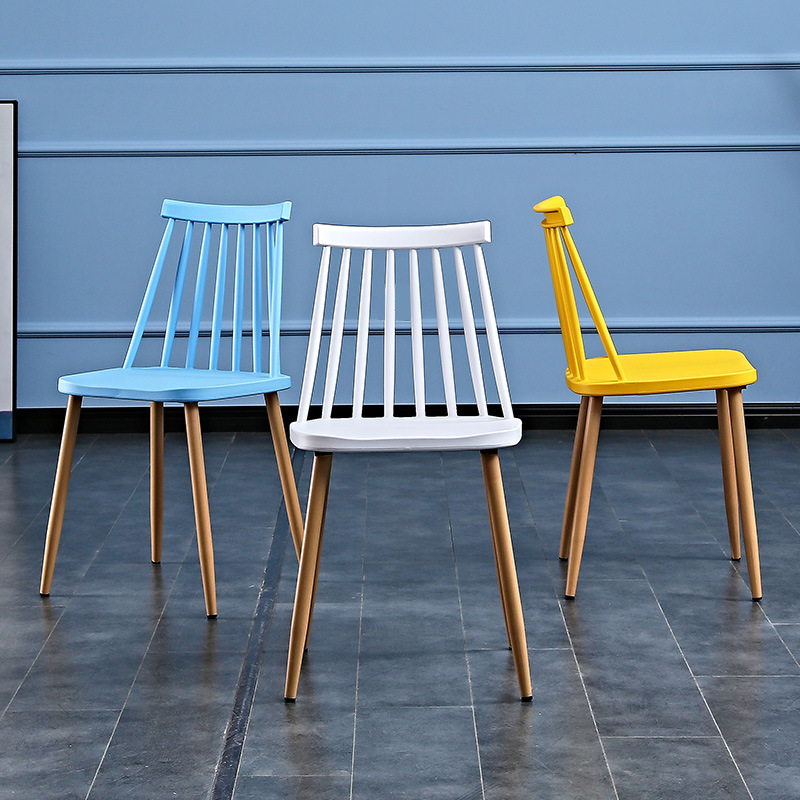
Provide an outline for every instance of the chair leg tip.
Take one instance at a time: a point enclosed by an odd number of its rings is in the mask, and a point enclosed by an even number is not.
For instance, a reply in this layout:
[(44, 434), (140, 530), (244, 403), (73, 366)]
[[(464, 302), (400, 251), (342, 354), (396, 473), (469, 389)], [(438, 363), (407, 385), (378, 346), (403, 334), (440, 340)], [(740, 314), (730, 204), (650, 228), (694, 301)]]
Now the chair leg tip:
[(566, 600), (570, 601), (574, 601), (575, 599), (575, 594), (565, 594), (564, 596)]
[(218, 615), (215, 612), (214, 614), (207, 614), (207, 619), (212, 620), (218, 619), (217, 618)]
[(528, 695), (530, 696), (525, 696), (520, 698), (522, 703), (531, 703), (533, 698), (532, 695)]
[(50, 592), (41, 592), (40, 590), (40, 597), (48, 597), (50, 596)]
[(761, 602), (762, 598), (762, 595), (757, 596), (759, 597), (752, 597), (752, 601), (755, 602)]
[(558, 557), (559, 561), (564, 562), (568, 562), (569, 558), (568, 556), (563, 556), (559, 555)]
[(731, 556), (730, 560), (733, 562), (741, 562), (741, 556), (737, 557)]
[(154, 565), (159, 565), (161, 564), (161, 560), (155, 560), (151, 559), (151, 564)]
[(296, 702), (296, 697), (284, 697), (284, 702), (287, 704), (292, 704)]

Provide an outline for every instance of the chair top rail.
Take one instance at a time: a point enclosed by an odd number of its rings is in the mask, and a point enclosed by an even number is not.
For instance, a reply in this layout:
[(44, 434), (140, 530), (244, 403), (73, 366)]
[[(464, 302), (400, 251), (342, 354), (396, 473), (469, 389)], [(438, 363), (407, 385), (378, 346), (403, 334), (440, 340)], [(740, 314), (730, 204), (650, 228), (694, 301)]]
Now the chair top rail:
[(466, 223), (424, 226), (372, 227), (323, 224), (314, 224), (313, 229), (313, 245), (360, 249), (422, 249), (463, 246), (491, 242), (491, 229), (489, 220)]
[(165, 199), (162, 206), (161, 216), (189, 221), (225, 224), (251, 224), (284, 221), (289, 220), (291, 211), (291, 202), (284, 202), (275, 204), (255, 206), (231, 205), (215, 205)]

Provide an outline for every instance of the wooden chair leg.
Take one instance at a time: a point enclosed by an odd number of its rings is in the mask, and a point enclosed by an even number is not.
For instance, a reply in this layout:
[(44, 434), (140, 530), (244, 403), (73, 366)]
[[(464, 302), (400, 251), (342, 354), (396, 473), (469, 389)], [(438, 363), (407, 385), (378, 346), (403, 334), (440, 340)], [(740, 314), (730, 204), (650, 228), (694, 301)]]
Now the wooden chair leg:
[(576, 490), (574, 518), (572, 527), (566, 589), (565, 594), (569, 599), (575, 596), (587, 525), (602, 407), (603, 398), (593, 396), (588, 399), (585, 427), (583, 438), (581, 459)]
[(332, 453), (315, 453), (311, 481), (302, 550), (300, 560), (291, 627), (285, 687), (285, 701), (295, 701), (305, 644), (308, 632), (315, 577), (321, 542), (322, 530), (332, 465)]
[(737, 491), (736, 468), (728, 391), (723, 389), (716, 392), (724, 493), (727, 520), (732, 560), (741, 560), (740, 528), (739, 521), (739, 507)]
[(742, 397), (742, 388), (728, 390), (736, 469), (736, 477), (741, 515), (744, 546), (753, 600), (761, 600), (762, 594), (759, 552), (750, 467)]
[(575, 436), (566, 497), (559, 554), (559, 559), (566, 560), (569, 555), (572, 529), (574, 523), (575, 503), (584, 439), (586, 417), (589, 397), (583, 396), (581, 400)]
[(526, 702), (532, 699), (532, 692), (527, 645), (522, 607), (519, 591), (498, 454), (496, 450), (481, 451), (481, 457), (487, 501), (496, 556), (496, 565), (500, 578), (500, 585), (504, 608), (507, 615), (509, 633), (519, 686), (521, 699)]
[(509, 618), (505, 598), (506, 591), (503, 584), (503, 580), (498, 561), (498, 556), (496, 542), (496, 535), (492, 517), (490, 514), (490, 527), (497, 578), (501, 601), (504, 620), (507, 636), (508, 645), (509, 649), (513, 650), (511, 635), (509, 624)]
[(82, 397), (69, 395), (68, 399), (65, 419), (48, 522), (40, 586), (40, 595), (49, 596), (61, 533), (71, 472)]
[(309, 646), (310, 633), (313, 620), (315, 601), (317, 590), (320, 566), (321, 550), (322, 541), (324, 536), (325, 525), (329, 492), (326, 489), (325, 499), (323, 507), (319, 533), (320, 545), (317, 550), (317, 555), (314, 575), (312, 589), (311, 601), (304, 645), (304, 650), (307, 650)]
[(214, 558), (206, 478), (198, 404), (194, 402), (184, 404), (191, 477), (197, 533), (198, 547), (205, 601), (208, 618), (216, 618), (217, 612), (215, 581)]
[(150, 513), (151, 535), (151, 562), (157, 564), (161, 562), (164, 509), (164, 409), (163, 402), (150, 402)]
[(271, 434), (277, 462), (290, 528), (298, 561), (302, 550), (303, 520), (286, 435), (277, 392), (273, 392), (264, 394), (267, 410)]

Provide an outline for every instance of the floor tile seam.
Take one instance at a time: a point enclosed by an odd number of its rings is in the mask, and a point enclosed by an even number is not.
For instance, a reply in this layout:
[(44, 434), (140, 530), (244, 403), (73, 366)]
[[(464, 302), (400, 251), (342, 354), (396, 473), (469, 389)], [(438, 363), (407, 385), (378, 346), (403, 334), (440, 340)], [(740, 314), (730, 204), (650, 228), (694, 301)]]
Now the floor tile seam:
[(51, 630), (43, 641), (41, 646), (32, 660), (30, 665), (14, 691), (10, 699), (0, 713), (0, 721), (4, 718), (7, 713), (13, 713), (12, 705), (24, 683), (28, 678), (33, 670), (45, 647), (49, 641), (54, 631), (67, 609), (67, 605), (61, 607), (61, 612)]
[[(142, 475), (126, 501), (123, 505), (117, 517), (110, 527), (108, 532), (104, 538), (102, 543), (84, 571), (83, 575), (77, 583), (72, 593), (67, 596), (65, 604), (52, 629), (42, 644), (25, 675), (20, 682), (15, 691), (11, 699), (0, 716), (0, 720), (12, 704), (25, 681), (29, 676), (50, 639), (56, 631), (57, 627), (67, 610), (72, 599), (76, 597), (76, 593), (77, 589), (85, 579), (85, 577), (91, 567), (95, 562), (100, 551), (116, 525), (125, 508), (138, 489), (144, 479), (146, 470)], [(166, 604), (173, 591), (182, 567), (179, 567), (167, 594), (167, 597), (158, 618), (155, 623), (143, 656), (123, 705), (123, 709), (120, 709), (120, 716), (132, 689), (133, 685), (149, 649), (157, 628), (163, 615)], [(88, 453), (91, 448), (89, 447), (79, 461)], [(114, 732), (120, 720), (118, 719), (114, 727)], [(105, 750), (101, 760), (105, 757)], [(186, 555), (184, 555), (184, 562)]]
[[(106, 540), (111, 533), (131, 498), (143, 481), (143, 474), (139, 479), (121, 508), (119, 513), (112, 524), (97, 551), (89, 562), (83, 574), (72, 593), (67, 597), (67, 601), (63, 607), (61, 613), (39, 649), (31, 664), (13, 694), (11, 699), (0, 715), (1, 720), (6, 711), (12, 705), (24, 682), (29, 676), (47, 644), (54, 633), (69, 605), (70, 600), (75, 596), (75, 591), (85, 578)], [(95, 435), (91, 443), (72, 466), (70, 472), (70, 476), (91, 450), (99, 435)], [(15, 542), (6, 557), (8, 557), (15, 546), (27, 533), (38, 519), (43, 509), (48, 507), (49, 503), (45, 503), (28, 527)]]
[[(644, 580), (655, 598), (661, 612), (665, 619), (677, 644), (677, 637), (669, 623), (667, 615), (658, 599), (647, 572), (630, 540), (626, 526), (620, 519), (615, 506), (610, 501), (602, 486), (602, 479), (601, 482), (601, 488), (611, 510), (617, 520), (624, 537), (628, 541), (637, 563), (642, 571), (642, 578), (619, 579), (622, 580)], [(792, 660), (800, 667), (800, 663), (774, 627), (765, 610), (762, 603), (758, 603), (758, 610), (763, 615), (767, 622), (773, 629), (775, 634), (784, 646)], [(687, 495), (690, 504), (697, 514), (705, 528), (710, 532), (710, 527), (704, 516), (698, 511)], [(743, 582), (749, 591), (749, 586), (738, 566), (734, 564), (734, 568), (741, 581)], [(723, 554), (730, 563), (730, 559), (727, 556), (727, 551), (720, 545)], [(688, 665), (688, 660), (678, 644), (682, 656)], [(672, 472), (665, 463), (665, 468), (672, 476)], [(714, 541), (719, 545), (719, 540), (711, 534)], [(662, 458), (653, 444), (653, 446), (660, 460)], [(680, 490), (680, 484), (673, 478)], [(680, 493), (684, 494), (682, 488)], [(593, 579), (598, 581), (604, 579)], [(610, 581), (615, 579), (605, 579)], [(691, 673), (691, 667), (689, 667)]]
[[(260, 681), (264, 658), (275, 615), (275, 603), (290, 535), (290, 527), (285, 499), (281, 493), (272, 527), (272, 534), (260, 590), (254, 609), (247, 647), (242, 655), (242, 666), (237, 678), (232, 706), (224, 733), (221, 751), (218, 755), (209, 795), (216, 800), (229, 800), (235, 792), (241, 768), (241, 760), (250, 726), (253, 706)], [(301, 474), (305, 458), (305, 452), (294, 448), (289, 455), (293, 474)], [(264, 598), (268, 580), (272, 580), (269, 589), (269, 597)], [(226, 460), (235, 439), (235, 433), (226, 454)], [(236, 730), (240, 720), (243, 720), (240, 730)], [(300, 461), (299, 470), (295, 465), (296, 460)], [(230, 769), (223, 771), (230, 764)]]
[(362, 709), (366, 708), (371, 710), (382, 709), (446, 709), (469, 710), (480, 706), (493, 705), (494, 701), (459, 703), (433, 702), (429, 703), (417, 702), (406, 702), (398, 703), (377, 701), (364, 704), (360, 706)]
[(629, 535), (625, 525), (621, 519), (605, 488), (602, 478), (595, 478), (594, 483), (597, 489), (604, 499), (613, 516), (620, 534), (625, 541), (636, 565), (641, 572), (641, 575), (636, 575), (625, 578), (608, 578), (606, 579), (598, 578), (592, 579), (598, 582), (611, 582), (618, 583), (624, 581), (635, 581), (639, 582), (644, 581), (650, 586), (650, 582), (638, 553)]
[[(48, 511), (52, 500), (52, 492), (44, 501), (31, 519), (29, 523), (9, 548), (7, 553), (0, 560), (0, 566), (9, 558), (17, 546), (28, 533), (32, 530), (34, 526), (39, 524), (39, 521), (43, 514)], [(95, 434), (86, 449), (71, 466), (70, 473), (70, 479), (74, 470), (79, 466), (96, 442), (98, 435)]]
[(241, 777), (250, 778), (264, 778), (287, 779), (310, 778), (341, 778), (346, 777), (344, 770), (338, 770), (327, 772), (310, 772), (278, 773), (253, 772)]
[[(729, 745), (704, 693), (689, 663), (665, 611), (645, 570), (643, 569), (647, 585), (662, 616), (672, 638), (695, 686), (709, 714), (714, 725), (722, 740), (728, 754), (750, 798), (754, 800), (753, 796)], [(620, 522), (615, 506), (609, 502), (610, 507), (615, 518)], [(649, 438), (650, 443), (658, 458), (663, 461), (660, 453)], [(623, 526), (619, 523), (624, 536), (629, 539), (627, 532)], [(634, 549), (634, 554), (639, 564), (639, 559)], [(672, 474), (668, 467), (664, 464), (670, 475)], [(701, 517), (703, 524), (707, 526), (705, 520)]]
[(755, 799), (746, 781), (739, 765), (733, 753), (730, 745), (725, 737), (720, 725), (712, 710), (708, 700), (700, 685), (698, 678), (692, 670), (690, 665), (661, 604), (652, 585), (648, 580), (649, 587), (655, 601), (662, 615), (672, 637), (682, 657), (693, 682), (708, 712), (715, 727), (721, 738), (730, 759), (736, 770), (749, 797), (753, 800)]
[(569, 645), (590, 715), (602, 756), (615, 798), (620, 800), (619, 793), (599, 728), (598, 723), (574, 644), (564, 612), (562, 601), (563, 596), (560, 591), (561, 576), (554, 573), (552, 566), (556, 562), (549, 559), (539, 530), (527, 486), (520, 471), (519, 466), (512, 450), (511, 457), (515, 466), (533, 527), (550, 576), (554, 595), (558, 602), (558, 607), (564, 629), (569, 642)]
[[(527, 649), (529, 653), (562, 652), (572, 652), (572, 648), (568, 646), (554, 647), (539, 647), (529, 645)], [(473, 653), (492, 653), (504, 651), (508, 649), (501, 646), (488, 647), (465, 647), (466, 654)], [(441, 651), (438, 655), (444, 655), (453, 654), (454, 651), (451, 650), (447, 651)]]
[[(645, 582), (647, 579), (644, 574), (640, 576), (621, 576), (604, 578), (592, 576), (586, 576), (581, 579), (581, 584), (621, 583)], [(633, 553), (638, 567), (643, 569), (635, 552)], [(559, 601), (565, 599), (563, 595), (558, 597)]]
[[(697, 514), (712, 537), (719, 545), (723, 554), (732, 564), (739, 577), (749, 590), (749, 583), (745, 578), (741, 568), (742, 562), (737, 563), (732, 562), (724, 545), (714, 534), (704, 515), (695, 505), (691, 498), (687, 495), (688, 501)], [(771, 620), (767, 611), (762, 603), (758, 603), (759, 610), (784, 646), (792, 660), (800, 667), (800, 661), (791, 650), (775, 628), (775, 624)], [(779, 514), (796, 533), (800, 534), (796, 527), (792, 524), (770, 496), (761, 489), (761, 492)], [(675, 481), (678, 486), (680, 486), (671, 469), (666, 463), (655, 445), (651, 442), (654, 449), (665, 468)], [(752, 484), (755, 489), (756, 484)]]
[(366, 575), (366, 554), (368, 530), (367, 521), (369, 517), (370, 489), (371, 460), (368, 456), (366, 460), (364, 495), (364, 531), (362, 551), (361, 588), (359, 602), (359, 621), (356, 660), (356, 667), (353, 716), (353, 732), (351, 744), (350, 780), (348, 790), (348, 800), (353, 800), (357, 732), (358, 720), (361, 655)]
[(440, 463), (445, 489), (445, 502), (447, 510), (449, 530), (453, 561), (463, 646), (470, 703), (469, 707), (471, 714), (477, 762), (481, 800), (485, 800), (485, 785), (475, 705), (471, 668), (464, 615), (460, 578), (458, 567), (458, 559), (453, 528), (450, 500), (450, 490), (442, 454), (440, 453)]
[(150, 652), (150, 648), (163, 617), (170, 598), (175, 589), (182, 565), (178, 570), (168, 591), (163, 605), (156, 621), (140, 662), (118, 714), (111, 732), (106, 743), (84, 800), (89, 800), (91, 794), (117, 731), (140, 673)]
[[(739, 563), (732, 561), (729, 556), (725, 546), (714, 533), (705, 516), (697, 507), (690, 496), (686, 494), (671, 468), (667, 463), (655, 444), (647, 437), (657, 457), (678, 488), (698, 517), (713, 541), (720, 547), (720, 551), (736, 572), (740, 579), (745, 585), (749, 592), (749, 583), (745, 578), (739, 562)], [(639, 559), (638, 555), (632, 545), (631, 546), (651, 591), (656, 599), (663, 614), (666, 620), (667, 618), (666, 614), (660, 604), (646, 570)], [(758, 603), (759, 610), (764, 616), (768, 623), (773, 625), (761, 603)], [(626, 537), (630, 541), (625, 524), (620, 521), (620, 525)], [(793, 660), (800, 665), (797, 660), (786, 645), (782, 642)], [(616, 509), (610, 502), (609, 504), (615, 516), (619, 519)], [(775, 630), (775, 634), (780, 637)], [(677, 637), (675, 639), (677, 643)]]
[[(687, 499), (689, 504), (698, 516), (711, 537), (719, 546), (723, 554), (730, 562), (742, 581), (749, 588), (749, 582), (745, 578), (742, 566), (746, 566), (744, 561), (734, 562), (727, 553), (730, 546), (729, 541), (720, 540), (714, 533), (706, 518), (705, 513), (698, 509), (691, 497), (684, 492), (674, 473), (662, 456), (655, 444), (650, 441), (659, 459)], [(752, 485), (754, 490), (758, 489), (760, 493), (770, 504), (773, 508), (800, 537), (800, 531), (788, 519), (770, 495), (753, 481)], [(758, 605), (768, 622), (772, 623), (762, 605)], [(752, 466), (751, 469), (751, 482), (752, 480)], [(720, 479), (721, 477), (721, 466), (720, 468)], [(795, 658), (796, 663), (800, 665)]]
[(520, 485), (522, 489), (526, 507), (530, 516), (532, 526), (550, 577), (553, 591), (553, 595), (559, 602), (562, 596), (559, 591), (560, 577), (555, 575), (552, 568), (553, 563), (558, 563), (560, 559), (554, 561), (549, 558), (540, 533), (533, 507), (527, 487), (521, 473), (515, 456), (513, 452), (513, 448), (509, 448), (508, 452), (516, 470)]
[[(89, 800), (90, 796), (111, 746), (113, 739), (116, 734), (119, 725), (144, 664), (150, 652), (150, 648), (159, 626), (162, 620), (169, 601), (173, 593), (187, 556), (185, 554), (184, 561), (179, 567), (167, 594), (163, 605), (156, 621), (139, 665), (129, 688), (111, 732), (102, 753), (88, 790), (85, 796), (85, 800)], [(149, 466), (144, 471), (141, 477), (133, 491), (123, 507), (124, 509), (149, 472)], [(109, 531), (108, 537), (118, 521), (122, 511), (120, 513)], [(186, 554), (192, 544), (188, 544)], [(95, 554), (92, 564), (98, 555)], [(82, 583), (83, 577), (79, 583)]]
[(75, 596), (78, 589), (84, 581), (88, 573), (97, 560), (101, 551), (108, 541), (132, 499), (138, 491), (143, 482), (149, 473), (149, 467), (143, 470), (138, 480), (126, 499), (119, 508), (119, 512), (114, 519), (92, 557), (89, 561), (82, 575), (75, 585), (73, 592), (69, 596), (70, 599)]
[[(800, 536), (800, 531), (796, 525), (791, 522), (782, 510), (768, 490), (763, 488), (759, 485), (760, 492), (766, 497), (777, 512), (796, 533)], [(789, 443), (794, 449), (800, 449), (796, 443), (791, 441), (785, 434), (784, 429), (778, 429), (781, 434)]]
[[(249, 734), (251, 720), (252, 718), (252, 704), (243, 727), (242, 744), (243, 748)], [(262, 643), (262, 651), (265, 648), (274, 618), (274, 604), (266, 627), (266, 631)], [(247, 649), (241, 654), (242, 662), (242, 669), (237, 680), (236, 691), (242, 681), (242, 671), (245, 667), (245, 663), (247, 659)], [(255, 698), (260, 684), (261, 670), (259, 665), (255, 679), (253, 690), (253, 698)], [(223, 744), (223, 752), (218, 756), (214, 779), (215, 781), (220, 768), (220, 764), (224, 753), (224, 745), (227, 738), (227, 725), (226, 728), (226, 734)], [(239, 778), (241, 763), (241, 758), (236, 768), (233, 784), (234, 790)]]
[(778, 679), (785, 680), (800, 680), (800, 674), (754, 674), (722, 675), (724, 674), (716, 675), (698, 674), (694, 677), (698, 679), (731, 680), (773, 680)]
[[(660, 462), (671, 479), (677, 487), (681, 495), (685, 497), (687, 503), (701, 521), (714, 543), (718, 545), (722, 553), (730, 560), (728, 556), (728, 551), (725, 546), (729, 541), (721, 541), (715, 534), (708, 522), (705, 515), (696, 505), (691, 496), (685, 492), (673, 469), (669, 465), (654, 442), (647, 436), (648, 440), (657, 458)], [(744, 579), (737, 565), (736, 572)], [(720, 467), (720, 485), (722, 480), (721, 467)]]
[(607, 771), (616, 800), (620, 800), (620, 796), (607, 754), (603, 739), (600, 732), (596, 715), (591, 700), (586, 683), (585, 677), (583, 673), (565, 615), (563, 605), (559, 602), (559, 609), (569, 642), (571, 647), (573, 659), (575, 663), (578, 676), (590, 714), (590, 716), (601, 751), (603, 760)]
[(671, 734), (635, 735), (607, 734), (601, 734), (602, 738), (606, 740), (691, 740), (710, 740), (714, 741), (724, 739), (719, 735), (709, 735)]
[[(64, 615), (75, 592), (96, 560), (100, 551), (105, 544), (134, 495), (138, 490), (149, 471), (149, 467), (143, 470), (138, 480), (117, 514), (101, 544), (87, 566), (81, 578), (68, 598), (51, 630), (43, 642), (7, 704), (0, 715), (1, 720), (12, 705), (25, 681), (30, 675), (46, 646)], [(168, 592), (165, 603), (154, 626), (138, 668), (119, 713), (112, 732), (90, 786), (90, 792), (117, 728), (128, 699), (149, 650), (159, 624), (180, 572), (180, 567)], [(94, 434), (89, 444), (70, 467), (70, 477), (86, 458), (98, 441), (100, 435)], [(49, 499), (43, 505), (9, 551), (7, 558), (18, 543), (31, 529), (43, 512), (51, 504)], [(108, 711), (118, 711), (115, 708)]]

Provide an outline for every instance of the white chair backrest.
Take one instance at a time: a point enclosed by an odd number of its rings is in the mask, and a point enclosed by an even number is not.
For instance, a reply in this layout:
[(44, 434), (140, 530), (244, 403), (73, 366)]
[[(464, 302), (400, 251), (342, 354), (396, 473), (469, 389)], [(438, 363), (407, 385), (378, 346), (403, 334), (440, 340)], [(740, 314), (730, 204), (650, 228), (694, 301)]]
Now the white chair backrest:
[[(491, 241), (489, 221), (460, 224), (398, 227), (360, 227), (320, 224), (313, 226), (313, 244), (323, 247), (297, 421), (307, 421), (318, 375), (324, 373), (322, 392), (322, 418), (331, 418), (335, 399), (352, 406), (352, 417), (362, 417), (371, 365), (379, 364), (375, 347), (370, 348), (370, 339), (382, 336), (383, 416), (392, 417), (395, 413), (399, 342), (409, 334), (415, 416), (426, 416), (426, 403), (432, 402), (426, 391), (426, 367), (438, 360), (447, 416), (458, 416), (458, 402), (476, 404), (480, 417), (489, 415), (480, 339), (485, 339), (497, 397), (505, 418), (513, 416), (482, 246)], [(454, 366), (454, 352), (462, 336), (469, 369), (472, 395), (464, 401)], [(352, 382), (342, 375), (343, 337), (355, 333)], [(340, 255), (330, 322), (325, 323), (329, 281), (335, 280), (331, 268), (334, 250)], [(456, 295), (459, 315), (454, 317), (448, 311), (448, 296)], [(319, 364), (323, 337), (329, 337), (326, 364)], [(351, 308), (357, 307), (357, 323), (347, 323), (348, 299)], [(471, 297), (478, 294), (481, 312), (477, 324)], [(431, 335), (436, 333), (438, 354), (431, 353)], [(351, 279), (352, 273), (360, 270), (360, 282)], [(431, 316), (424, 316), (430, 306)]]

